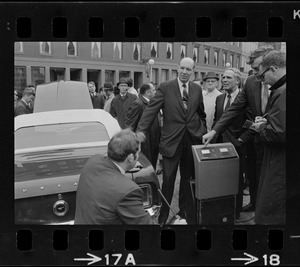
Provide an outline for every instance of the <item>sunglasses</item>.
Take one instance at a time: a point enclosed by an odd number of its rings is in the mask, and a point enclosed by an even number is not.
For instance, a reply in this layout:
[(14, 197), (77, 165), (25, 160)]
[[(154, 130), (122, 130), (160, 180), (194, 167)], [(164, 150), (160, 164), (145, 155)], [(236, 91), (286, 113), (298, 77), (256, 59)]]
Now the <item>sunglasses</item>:
[(260, 79), (264, 79), (265, 77), (266, 72), (270, 70), (271, 68), (270, 67), (265, 70), (259, 75)]

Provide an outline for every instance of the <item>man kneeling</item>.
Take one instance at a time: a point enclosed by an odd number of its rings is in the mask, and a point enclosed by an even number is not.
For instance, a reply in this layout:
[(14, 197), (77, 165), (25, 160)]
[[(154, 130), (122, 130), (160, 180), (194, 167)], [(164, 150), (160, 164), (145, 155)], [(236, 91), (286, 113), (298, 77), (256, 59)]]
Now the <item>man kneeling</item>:
[(108, 156), (104, 156), (97, 154), (91, 157), (87, 162), (80, 176), (76, 198), (75, 224), (119, 225), (124, 224), (136, 225), (137, 224), (154, 224), (148, 212), (143, 207), (142, 197), (143, 193), (141, 188), (133, 181), (125, 175), (125, 172), (133, 168), (138, 160), (141, 147), (141, 142), (143, 142), (145, 137), (142, 133), (135, 133), (128, 129), (125, 129), (114, 135), (108, 144)]

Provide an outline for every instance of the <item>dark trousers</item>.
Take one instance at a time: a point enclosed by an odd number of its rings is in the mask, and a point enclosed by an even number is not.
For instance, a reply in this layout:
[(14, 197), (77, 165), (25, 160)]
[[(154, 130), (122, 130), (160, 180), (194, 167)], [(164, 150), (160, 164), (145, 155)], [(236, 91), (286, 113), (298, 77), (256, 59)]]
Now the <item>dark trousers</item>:
[(255, 206), (256, 205), (256, 201), (258, 188), (259, 180), (261, 169), (263, 156), (263, 152), (264, 148), (262, 143), (255, 141), (254, 142), (248, 143), (247, 145), (247, 149), (246, 170), (246, 180), (247, 178), (249, 184), (250, 204), (254, 205)]
[[(163, 175), (162, 192), (169, 204), (171, 205), (178, 166), (180, 167), (180, 175), (179, 198), (179, 208), (180, 210), (178, 214), (182, 217), (186, 218), (188, 224), (196, 223), (193, 220), (195, 214), (191, 194), (190, 184), (189, 183), (190, 179), (194, 179), (194, 164), (191, 145), (193, 145), (192, 141), (187, 131), (178, 146), (176, 151), (173, 157), (163, 157)], [(159, 223), (164, 223), (167, 221), (169, 214), (169, 207), (163, 200), (159, 218)]]

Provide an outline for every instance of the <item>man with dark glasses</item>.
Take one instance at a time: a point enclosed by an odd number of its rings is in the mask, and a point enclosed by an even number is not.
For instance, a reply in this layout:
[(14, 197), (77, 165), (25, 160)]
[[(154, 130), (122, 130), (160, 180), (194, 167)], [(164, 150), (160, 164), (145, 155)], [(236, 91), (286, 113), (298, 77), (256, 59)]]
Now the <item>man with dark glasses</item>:
[(274, 51), (265, 56), (260, 66), (260, 78), (264, 80), (266, 84), (271, 85), (270, 89), (271, 93), (267, 109), (267, 114), (266, 118), (259, 117), (255, 119), (255, 123), (249, 127), (258, 133), (264, 146), (264, 153), (258, 190), (255, 217), (255, 223), (263, 225), (285, 224), (286, 206), (285, 208), (286, 198), (286, 56), (284, 52)]

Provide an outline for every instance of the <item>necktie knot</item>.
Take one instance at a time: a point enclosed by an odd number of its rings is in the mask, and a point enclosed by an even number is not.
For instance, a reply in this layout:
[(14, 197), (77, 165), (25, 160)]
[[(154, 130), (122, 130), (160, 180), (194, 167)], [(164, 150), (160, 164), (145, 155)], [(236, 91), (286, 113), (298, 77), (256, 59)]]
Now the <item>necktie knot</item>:
[(230, 104), (231, 100), (231, 94), (227, 94), (227, 102), (224, 110), (226, 111), (230, 105), (231, 103)]

